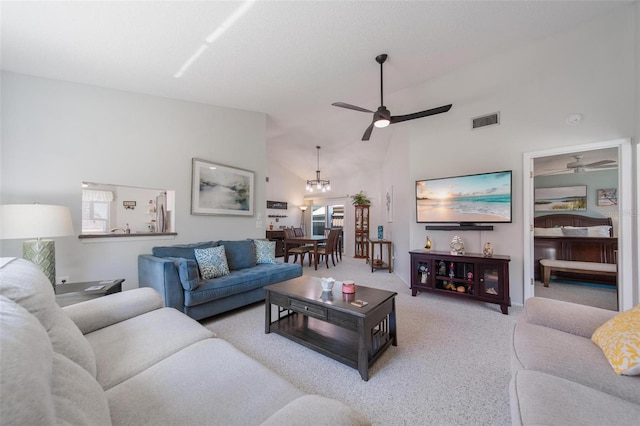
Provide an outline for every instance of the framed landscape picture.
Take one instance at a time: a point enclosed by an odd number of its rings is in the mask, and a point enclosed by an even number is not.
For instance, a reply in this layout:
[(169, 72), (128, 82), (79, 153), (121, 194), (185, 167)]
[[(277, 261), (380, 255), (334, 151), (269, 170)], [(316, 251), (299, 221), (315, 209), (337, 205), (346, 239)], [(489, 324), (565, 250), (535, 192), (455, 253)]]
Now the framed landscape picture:
[(613, 206), (617, 205), (617, 188), (609, 188), (605, 189), (597, 189), (597, 206)]
[(587, 185), (582, 186), (561, 187), (545, 188), (535, 188), (535, 211), (582, 211), (587, 210)]
[(254, 185), (255, 173), (251, 171), (215, 163), (205, 160), (193, 158), (192, 163), (192, 182), (191, 213), (195, 215), (229, 215), (254, 216), (254, 198), (255, 190)]

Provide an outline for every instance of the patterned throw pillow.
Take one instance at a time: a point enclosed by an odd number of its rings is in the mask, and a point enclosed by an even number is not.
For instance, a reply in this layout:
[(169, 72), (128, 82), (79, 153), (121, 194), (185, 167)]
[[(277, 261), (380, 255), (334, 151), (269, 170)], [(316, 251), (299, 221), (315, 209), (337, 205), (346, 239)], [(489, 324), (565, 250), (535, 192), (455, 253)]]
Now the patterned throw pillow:
[(612, 318), (597, 329), (592, 336), (592, 341), (602, 349), (606, 357), (616, 373), (626, 375), (640, 375), (640, 304), (635, 307), (619, 314)]
[(230, 273), (226, 257), (224, 246), (219, 246), (203, 249), (195, 249), (194, 251), (202, 279), (210, 279), (226, 275)]
[(256, 264), (271, 264), (276, 263), (275, 258), (275, 249), (276, 243), (275, 241), (259, 240), (254, 240), (255, 249), (256, 255)]

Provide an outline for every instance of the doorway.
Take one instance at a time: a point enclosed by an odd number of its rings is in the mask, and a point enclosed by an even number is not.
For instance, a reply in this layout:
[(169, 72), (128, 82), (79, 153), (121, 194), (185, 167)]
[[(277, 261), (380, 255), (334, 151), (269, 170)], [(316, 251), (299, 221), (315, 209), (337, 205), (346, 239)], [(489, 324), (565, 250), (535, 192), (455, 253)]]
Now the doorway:
[[(629, 215), (618, 214), (629, 208), (632, 200), (631, 185), (631, 148), (630, 139), (619, 140), (527, 153), (523, 156), (523, 172), (531, 178), (523, 180), (523, 214), (525, 226), (524, 246), (524, 299), (536, 295), (536, 270), (538, 266), (535, 258), (534, 235), (534, 219), (537, 214), (534, 188), (536, 175), (541, 173), (543, 167), (549, 168), (545, 172), (551, 175), (573, 174), (557, 182), (575, 182), (576, 175), (586, 173), (585, 165), (603, 165), (606, 163), (595, 161), (582, 161), (597, 153), (610, 153), (614, 151), (614, 158), (618, 164), (617, 175), (617, 205), (613, 209), (611, 205), (594, 214), (602, 216), (609, 215), (616, 221), (615, 228), (618, 239), (617, 264), (618, 268), (617, 285), (617, 308), (621, 310), (630, 308), (632, 304), (632, 250), (630, 232), (632, 225)], [(596, 190), (605, 188), (590, 188), (592, 203), (591, 210), (598, 209), (595, 198)], [(575, 212), (588, 216), (591, 212), (587, 211)]]

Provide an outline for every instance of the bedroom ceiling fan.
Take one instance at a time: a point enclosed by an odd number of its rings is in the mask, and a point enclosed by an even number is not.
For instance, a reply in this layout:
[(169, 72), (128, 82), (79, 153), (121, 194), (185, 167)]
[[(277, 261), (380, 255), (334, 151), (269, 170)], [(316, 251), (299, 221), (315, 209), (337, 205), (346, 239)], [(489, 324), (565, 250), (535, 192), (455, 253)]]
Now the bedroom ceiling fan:
[(610, 168), (618, 166), (614, 160), (602, 160), (591, 163), (585, 163), (582, 159), (583, 155), (575, 155), (572, 157), (576, 160), (566, 164), (566, 169), (556, 171), (552, 174), (557, 174), (561, 173), (572, 172), (577, 174), (584, 173), (589, 170)]
[(452, 104), (447, 105), (410, 114), (397, 116), (392, 116), (390, 112), (383, 103), (383, 65), (389, 55), (385, 54), (380, 54), (375, 59), (380, 65), (380, 96), (381, 100), (380, 105), (375, 112), (367, 109), (342, 102), (336, 102), (331, 104), (334, 106), (373, 114), (373, 118), (372, 123), (368, 126), (363, 135), (362, 140), (369, 141), (374, 126), (380, 128), (386, 127), (391, 124), (429, 116), (446, 112), (451, 109)]

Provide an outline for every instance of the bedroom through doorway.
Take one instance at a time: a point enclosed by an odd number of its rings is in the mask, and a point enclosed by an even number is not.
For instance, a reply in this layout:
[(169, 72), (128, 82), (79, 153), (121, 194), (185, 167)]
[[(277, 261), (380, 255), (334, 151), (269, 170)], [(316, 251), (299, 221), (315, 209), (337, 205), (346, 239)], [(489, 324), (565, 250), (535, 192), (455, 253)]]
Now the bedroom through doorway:
[[(532, 177), (524, 185), (524, 222), (530, 225), (525, 233), (525, 300), (532, 296), (552, 298), (617, 311), (623, 309), (625, 292), (623, 277), (627, 267), (626, 261), (624, 228), (630, 225), (620, 211), (625, 202), (624, 195), (628, 188), (621, 185), (625, 162), (623, 152), (626, 140), (621, 140), (524, 154), (524, 171)], [(539, 262), (544, 259), (545, 266)]]

